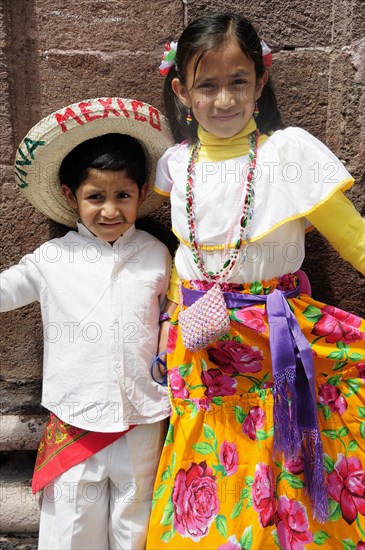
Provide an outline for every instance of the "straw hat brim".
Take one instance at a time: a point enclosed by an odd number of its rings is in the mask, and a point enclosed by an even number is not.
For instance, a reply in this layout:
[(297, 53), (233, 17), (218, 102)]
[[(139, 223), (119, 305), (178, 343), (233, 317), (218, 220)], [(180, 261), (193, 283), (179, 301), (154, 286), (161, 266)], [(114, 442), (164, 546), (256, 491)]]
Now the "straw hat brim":
[(42, 119), (28, 133), (19, 146), (16, 155), (14, 165), (17, 182), (31, 204), (46, 216), (59, 223), (76, 228), (77, 215), (68, 205), (60, 187), (59, 174), (60, 165), (67, 154), (79, 144), (89, 139), (109, 133), (127, 134), (135, 138), (142, 144), (147, 157), (148, 175), (147, 181), (149, 185), (147, 195), (138, 212), (138, 218), (146, 216), (158, 208), (164, 198), (153, 191), (157, 161), (173, 142), (166, 118), (153, 106), (136, 100), (113, 97), (86, 100), (63, 108)]

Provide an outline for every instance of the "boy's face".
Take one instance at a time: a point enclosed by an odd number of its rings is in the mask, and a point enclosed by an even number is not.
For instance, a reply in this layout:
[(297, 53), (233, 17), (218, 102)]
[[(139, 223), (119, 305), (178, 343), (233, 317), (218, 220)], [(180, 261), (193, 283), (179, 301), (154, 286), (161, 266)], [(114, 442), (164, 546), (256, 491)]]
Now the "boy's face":
[(62, 185), (62, 191), (70, 207), (77, 210), (82, 223), (97, 237), (108, 243), (114, 242), (130, 228), (136, 220), (138, 209), (145, 197), (147, 190), (147, 183), (139, 190), (137, 183), (129, 178), (124, 171), (99, 170), (93, 168), (88, 170), (88, 175), (76, 191), (76, 197), (66, 185)]

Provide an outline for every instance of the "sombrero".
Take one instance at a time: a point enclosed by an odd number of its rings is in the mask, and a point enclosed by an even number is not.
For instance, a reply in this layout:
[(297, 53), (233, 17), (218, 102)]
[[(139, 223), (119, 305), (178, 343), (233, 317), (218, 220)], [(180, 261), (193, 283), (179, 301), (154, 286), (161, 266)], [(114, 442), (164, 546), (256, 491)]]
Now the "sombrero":
[(65, 156), (80, 143), (92, 138), (109, 133), (127, 134), (139, 140), (145, 151), (147, 159), (149, 189), (145, 200), (139, 209), (138, 217), (142, 217), (154, 211), (164, 199), (153, 191), (153, 186), (157, 160), (173, 142), (166, 118), (154, 106), (135, 100), (116, 97), (104, 97), (82, 101), (63, 108), (44, 118), (33, 127), (19, 145), (14, 162), (15, 174), (18, 184), (32, 205), (49, 218), (59, 223), (72, 227), (76, 227), (77, 215), (68, 205), (61, 191), (58, 174), (61, 163)]

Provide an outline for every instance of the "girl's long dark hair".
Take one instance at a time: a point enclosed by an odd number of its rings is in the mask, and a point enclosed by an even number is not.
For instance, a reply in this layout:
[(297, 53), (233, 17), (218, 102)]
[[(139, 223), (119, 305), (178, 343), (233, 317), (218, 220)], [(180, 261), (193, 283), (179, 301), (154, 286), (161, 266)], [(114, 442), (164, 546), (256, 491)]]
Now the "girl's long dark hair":
[[(190, 125), (186, 125), (186, 110), (172, 90), (172, 80), (177, 77), (184, 86), (186, 82), (188, 63), (196, 56), (195, 71), (203, 57), (211, 50), (218, 47), (229, 39), (234, 40), (238, 43), (244, 54), (254, 61), (257, 80), (264, 75), (265, 68), (263, 63), (262, 50), (259, 37), (251, 22), (238, 14), (222, 13), (214, 13), (209, 15), (205, 15), (195, 20), (186, 27), (178, 42), (175, 66), (171, 69), (165, 78), (164, 89), (164, 98), (166, 111), (172, 132), (177, 143), (186, 139), (190, 142), (194, 142), (197, 138), (197, 122), (194, 118)], [(264, 87), (261, 96), (258, 100), (259, 114), (256, 120), (257, 125), (261, 133), (268, 133), (283, 127), (282, 121), (272, 83), (270, 78)]]

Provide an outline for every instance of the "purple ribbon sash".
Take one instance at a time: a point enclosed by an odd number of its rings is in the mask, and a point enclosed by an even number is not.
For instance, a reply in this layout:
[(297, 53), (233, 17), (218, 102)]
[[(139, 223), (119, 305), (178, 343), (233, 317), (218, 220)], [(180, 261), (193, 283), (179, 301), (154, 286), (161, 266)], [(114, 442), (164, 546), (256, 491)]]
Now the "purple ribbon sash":
[[(303, 455), (307, 491), (311, 498), (314, 517), (320, 521), (327, 521), (327, 494), (322, 461), (323, 450), (319, 431), (316, 406), (316, 397), (313, 354), (296, 318), (288, 305), (287, 298), (291, 298), (299, 295), (299, 287), (289, 291), (274, 290), (267, 295), (258, 295), (224, 292), (225, 301), (228, 309), (240, 308), (265, 303), (269, 327), (269, 339), (274, 381), (274, 447), (276, 451), (282, 451), (286, 460)], [(205, 291), (188, 289), (182, 286), (183, 305), (189, 306), (205, 294)]]

